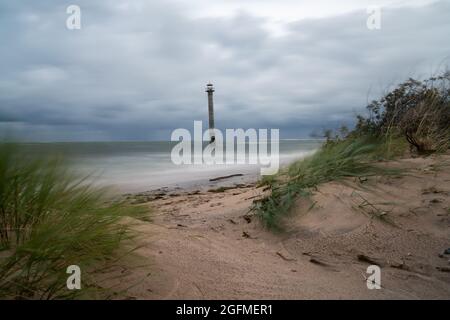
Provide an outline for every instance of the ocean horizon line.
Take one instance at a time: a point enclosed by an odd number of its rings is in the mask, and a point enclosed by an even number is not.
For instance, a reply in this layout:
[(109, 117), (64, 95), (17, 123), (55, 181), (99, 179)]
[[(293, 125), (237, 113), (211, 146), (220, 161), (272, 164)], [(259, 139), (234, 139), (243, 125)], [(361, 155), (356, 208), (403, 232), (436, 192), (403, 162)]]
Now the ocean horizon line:
[[(176, 143), (181, 141), (161, 140), (109, 140), (87, 141), (76, 141), (78, 140), (70, 141), (15, 141), (13, 140), (9, 143), (28, 144), (63, 144), (78, 143), (82, 144), (87, 143), (85, 144), (92, 143), (167, 143), (169, 142)], [(281, 139), (278, 141), (325, 141), (325, 138), (287, 138), (285, 139)], [(201, 140), (191, 140), (187, 139), (184, 141), (201, 142), (207, 143), (209, 141)], [(271, 140), (266, 140), (269, 141)]]

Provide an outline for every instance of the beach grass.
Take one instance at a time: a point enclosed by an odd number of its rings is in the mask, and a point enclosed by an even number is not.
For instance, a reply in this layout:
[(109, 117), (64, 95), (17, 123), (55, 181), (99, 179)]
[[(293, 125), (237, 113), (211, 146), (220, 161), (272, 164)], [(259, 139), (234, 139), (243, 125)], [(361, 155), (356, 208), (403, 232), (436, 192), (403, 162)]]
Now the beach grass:
[(252, 209), (258, 215), (265, 226), (271, 230), (283, 230), (282, 218), (289, 214), (298, 197), (307, 197), (319, 184), (331, 181), (337, 181), (347, 177), (365, 177), (383, 174), (399, 174), (398, 170), (384, 168), (375, 164), (374, 160), (385, 158), (389, 155), (386, 151), (393, 148), (388, 146), (393, 142), (383, 141), (370, 136), (338, 141), (328, 141), (314, 154), (306, 158), (293, 163), (276, 175), (265, 178), (261, 183), (266, 185), (270, 190), (270, 194), (259, 201), (256, 201)]
[[(134, 207), (109, 199), (107, 190), (93, 187), (88, 178), (75, 176), (65, 165), (62, 160), (51, 157), (36, 157), (22, 153), (18, 144), (0, 143), (0, 297), (7, 299), (45, 299), (85, 297), (100, 288), (90, 276), (101, 265), (112, 259), (121, 242), (133, 237), (130, 226), (122, 221), (125, 216), (137, 217), (142, 211)], [(70, 265), (78, 265), (82, 271), (82, 290), (69, 291), (65, 283), (69, 275), (66, 271)]]

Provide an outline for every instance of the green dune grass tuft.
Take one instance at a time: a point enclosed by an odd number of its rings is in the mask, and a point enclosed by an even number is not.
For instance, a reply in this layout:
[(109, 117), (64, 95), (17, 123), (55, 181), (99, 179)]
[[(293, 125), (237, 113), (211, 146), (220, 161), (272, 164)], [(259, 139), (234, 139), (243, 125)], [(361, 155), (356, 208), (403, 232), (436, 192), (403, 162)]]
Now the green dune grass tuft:
[(327, 142), (314, 154), (302, 160), (295, 162), (282, 171), (278, 175), (267, 178), (261, 182), (270, 188), (270, 194), (254, 204), (252, 210), (259, 216), (266, 227), (273, 230), (282, 230), (281, 220), (289, 213), (296, 200), (299, 196), (308, 196), (315, 187), (322, 183), (339, 180), (348, 177), (365, 177), (383, 174), (399, 174), (398, 170), (392, 170), (376, 166), (373, 161), (387, 151), (386, 143), (371, 137), (360, 137), (336, 142), (332, 141)]
[[(94, 270), (99, 265), (111, 259), (122, 241), (132, 237), (129, 226), (121, 220), (127, 216), (137, 216), (141, 211), (121, 203), (108, 201), (106, 189), (95, 188), (89, 184), (88, 179), (76, 177), (63, 165), (62, 161), (50, 157), (44, 158), (37, 158), (23, 153), (18, 145), (4, 143), (0, 143), (0, 296), (7, 299), (37, 299), (70, 298), (85, 294), (96, 287), (95, 280), (89, 277), (89, 270)], [(66, 286), (67, 275), (66, 270), (69, 265), (78, 265), (82, 271), (82, 291), (69, 291)]]

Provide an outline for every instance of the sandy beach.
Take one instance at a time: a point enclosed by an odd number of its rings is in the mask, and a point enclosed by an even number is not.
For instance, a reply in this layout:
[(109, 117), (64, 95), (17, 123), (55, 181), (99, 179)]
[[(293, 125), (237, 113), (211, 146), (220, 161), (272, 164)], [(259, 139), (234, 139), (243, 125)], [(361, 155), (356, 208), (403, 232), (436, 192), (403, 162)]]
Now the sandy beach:
[[(404, 175), (352, 179), (320, 185), (309, 200), (300, 199), (291, 215), (286, 222), (287, 228), (284, 232), (276, 233), (266, 230), (250, 210), (253, 202), (266, 192), (253, 182), (226, 180), (198, 188), (182, 189), (162, 189), (126, 196), (134, 204), (148, 208), (148, 218), (134, 221), (135, 230), (139, 232), (138, 249), (102, 274), (104, 286), (127, 291), (114, 297), (129, 299), (425, 299), (450, 299), (450, 256), (442, 253), (449, 247), (450, 217), (450, 154), (423, 158), (411, 158), (382, 163), (378, 165), (408, 169)], [(369, 290), (366, 285), (366, 267), (374, 264), (381, 266), (381, 290)]]

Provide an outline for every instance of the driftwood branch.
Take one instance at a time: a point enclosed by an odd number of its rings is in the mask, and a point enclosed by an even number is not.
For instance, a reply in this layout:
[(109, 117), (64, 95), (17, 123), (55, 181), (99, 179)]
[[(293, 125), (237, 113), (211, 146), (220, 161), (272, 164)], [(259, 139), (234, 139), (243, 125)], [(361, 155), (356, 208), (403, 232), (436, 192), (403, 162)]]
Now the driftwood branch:
[(235, 177), (239, 177), (244, 175), (242, 174), (235, 174), (231, 175), (225, 176), (215, 178), (208, 180), (211, 182), (213, 182), (221, 180), (230, 178)]

